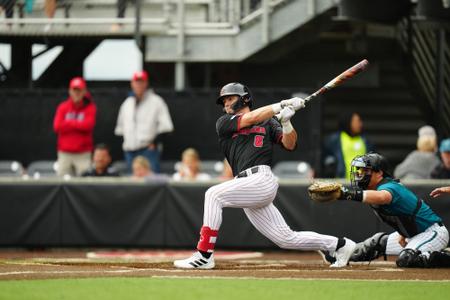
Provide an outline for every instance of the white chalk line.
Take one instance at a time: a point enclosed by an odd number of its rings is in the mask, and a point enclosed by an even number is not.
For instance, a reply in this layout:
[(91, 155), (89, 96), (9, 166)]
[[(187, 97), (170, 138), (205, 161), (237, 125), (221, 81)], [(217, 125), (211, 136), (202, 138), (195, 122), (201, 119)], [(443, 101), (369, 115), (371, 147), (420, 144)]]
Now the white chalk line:
[(439, 283), (446, 282), (450, 282), (450, 279), (435, 280), (431, 280), (425, 279), (426, 280), (418, 279), (358, 279), (336, 278), (332, 277), (328, 278), (308, 278), (288, 277), (266, 278), (247, 276), (243, 277), (221, 276), (178, 276), (172, 275), (166, 276), (158, 275), (154, 275), (150, 278), (160, 278), (164, 279), (168, 278), (177, 279), (227, 279), (232, 280), (232, 279), (255, 280), (278, 280), (283, 281), (287, 280), (300, 281), (359, 281), (368, 282), (372, 281), (381, 282), (413, 282), (417, 283), (424, 282), (435, 282)]
[[(294, 281), (359, 281), (368, 282), (372, 281), (377, 282), (416, 282), (414, 283), (425, 282), (450, 283), (449, 279), (436, 280), (408, 279), (359, 279), (337, 278), (332, 277), (328, 278), (304, 278), (286, 277), (264, 278), (253, 276), (247, 276), (243, 277), (239, 276), (194, 276), (172, 275), (152, 275), (147, 278), (164, 279), (217, 279), (236, 280), (234, 279), (243, 280), (270, 280), (285, 281), (289, 280)], [(177, 273), (185, 271), (183, 270), (148, 269), (137, 269), (133, 270), (121, 270), (89, 271), (17, 271), (0, 273), (0, 276), (22, 275), (45, 274), (55, 275), (74, 274), (85, 274), (100, 273), (123, 274), (135, 272), (153, 271), (172, 272)], [(296, 270), (286, 270), (291, 272)]]
[[(48, 270), (26, 271), (16, 271), (0, 272), (0, 276), (19, 275), (44, 274), (48, 274), (52, 275), (59, 274), (96, 274), (109, 273), (113, 274), (118, 273), (132, 273), (151, 272), (174, 273), (182, 273), (188, 271), (198, 271), (202, 272), (204, 270), (194, 270), (172, 269), (150, 268), (134, 268), (124, 267), (119, 270), (65, 270), (67, 271), (59, 270)], [(280, 269), (276, 270), (270, 269), (260, 270), (266, 273), (303, 273), (308, 270), (300, 269)], [(310, 270), (312, 272), (316, 271), (323, 272), (354, 272), (355, 270), (343, 268), (341, 269), (330, 269)], [(217, 269), (218, 272), (240, 273), (243, 271), (240, 269)], [(402, 272), (405, 270), (399, 269), (398, 270), (392, 269), (380, 269), (375, 271), (388, 272)], [(119, 268), (119, 265), (114, 267)], [(362, 270), (365, 271), (372, 271), (370, 270)], [(214, 279), (218, 276), (213, 276)], [(250, 277), (253, 278), (260, 278), (258, 277)], [(214, 271), (213, 269), (208, 271)], [(179, 275), (174, 277), (180, 277)], [(237, 278), (242, 278), (238, 276)]]

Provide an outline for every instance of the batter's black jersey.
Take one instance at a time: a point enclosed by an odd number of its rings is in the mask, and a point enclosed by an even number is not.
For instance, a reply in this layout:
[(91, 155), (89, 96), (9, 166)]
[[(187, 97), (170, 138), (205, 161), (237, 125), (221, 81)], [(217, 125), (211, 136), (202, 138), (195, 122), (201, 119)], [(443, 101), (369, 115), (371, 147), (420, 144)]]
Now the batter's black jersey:
[(220, 117), (216, 123), (216, 129), (219, 139), (219, 143), (222, 150), (232, 169), (235, 176), (240, 172), (248, 168), (258, 165), (265, 165), (272, 166), (273, 148), (273, 144), (281, 144), (282, 132), (282, 128), (279, 122), (273, 118), (246, 128), (240, 128), (240, 120), (243, 115), (229, 115), (227, 114)]

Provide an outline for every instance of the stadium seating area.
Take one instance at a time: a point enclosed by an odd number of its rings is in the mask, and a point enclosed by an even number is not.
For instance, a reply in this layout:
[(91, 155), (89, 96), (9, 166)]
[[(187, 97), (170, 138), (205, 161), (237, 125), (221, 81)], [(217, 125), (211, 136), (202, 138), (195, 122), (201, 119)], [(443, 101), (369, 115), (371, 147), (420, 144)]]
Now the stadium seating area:
[[(29, 179), (56, 178), (58, 165), (56, 161), (48, 160), (32, 161), (26, 169), (19, 161), (0, 161), (0, 177), (7, 178), (7, 177)], [(283, 161), (278, 163), (274, 167), (274, 174), (281, 179), (311, 179), (313, 176), (313, 171), (309, 163), (301, 161)], [(220, 177), (224, 169), (224, 165), (223, 161), (213, 160), (204, 160), (201, 164), (201, 171), (211, 176), (212, 180)], [(171, 175), (179, 170), (180, 161), (169, 160), (161, 162), (161, 173)], [(118, 171), (120, 175), (125, 177), (130, 176), (129, 172), (124, 161), (119, 160), (112, 163), (111, 166)]]
[[(318, 165), (320, 139), (337, 129), (338, 120), (343, 111), (358, 110), (364, 116), (365, 130), (378, 149), (397, 165), (414, 146), (417, 128), (425, 124), (431, 124), (437, 128), (440, 140), (450, 134), (449, 65), (448, 28), (440, 25), (448, 21), (448, 7), (439, 7), (438, 1), (397, 1), (397, 5), (376, 7), (366, 15), (362, 15), (354, 1), (254, 0), (184, 0), (183, 10), (178, 0), (141, 0), (140, 33), (145, 39), (143, 58), (145, 67), (165, 71), (169, 68), (177, 71), (158, 74), (156, 78), (177, 86), (180, 75), (177, 70), (199, 68), (196, 64), (208, 63), (203, 73), (192, 72), (185, 82), (196, 86), (183, 95), (177, 93), (172, 98), (164, 96), (172, 110), (180, 108), (175, 123), (182, 144), (188, 121), (181, 113), (194, 106), (190, 103), (180, 103), (182, 98), (193, 99), (205, 90), (198, 78), (205, 77), (204, 84), (210, 87), (229, 78), (239, 78), (261, 86), (269, 84), (270, 95), (289, 94), (293, 91), (282, 85), (295, 86), (298, 82), (305, 83), (309, 90), (317, 88), (325, 80), (341, 70), (343, 65), (362, 56), (370, 56), (371, 68), (361, 81), (356, 80), (324, 97), (326, 101), (313, 115), (311, 119), (319, 118), (320, 128), (316, 130), (315, 125), (301, 124), (301, 128), (314, 129), (306, 140), (308, 156), (294, 157), (277, 157), (274, 172), (281, 178), (311, 178)], [(83, 36), (90, 35), (99, 38), (91, 45), (70, 45), (62, 46), (70, 53), (61, 57), (73, 59), (72, 65), (82, 62), (103, 39), (120, 37), (133, 38), (136, 30), (136, 11), (134, 5), (128, 4), (123, 18), (117, 18), (117, 0), (57, 0), (56, 14), (50, 19), (45, 13), (45, 0), (34, 0), (32, 9), (27, 6), (28, 0), (14, 1), (13, 16), (0, 17), (0, 25), (7, 25), (0, 32), (5, 41), (13, 44), (20, 35), (34, 40), (27, 47), (44, 38), (48, 48), (37, 54), (30, 54), (30, 59), (14, 59), (18, 65), (7, 70), (0, 60), (0, 84), (21, 81), (29, 76), (33, 59), (61, 42), (47, 38), (82, 40)], [(44, 141), (48, 148), (54, 145), (52, 131), (45, 128), (47, 136), (42, 136), (43, 128), (49, 125), (56, 101), (60, 101), (64, 96), (44, 99), (46, 93), (55, 93), (57, 87), (47, 90), (33, 89), (35, 83), (39, 87), (40, 80), (22, 83), (32, 88), (1, 91), (4, 107), (11, 106), (12, 101), (32, 102), (41, 101), (50, 107), (36, 115), (31, 110), (20, 112), (21, 120), (13, 125), (29, 121), (41, 135), (30, 133), (36, 141)], [(6, 176), (39, 178), (56, 176), (49, 149), (31, 153), (27, 157), (4, 154), (0, 174)], [(108, 93), (98, 104), (102, 111), (103, 125), (97, 134), (103, 141), (112, 132), (111, 127), (116, 117), (117, 107), (123, 99), (124, 91), (117, 91), (113, 102)], [(72, 69), (62, 59), (41, 81), (57, 85), (62, 73), (73, 73), (83, 68)], [(220, 163), (211, 156), (203, 164), (204, 171), (216, 178), (220, 172)], [(169, 174), (176, 172), (175, 148), (171, 143), (172, 152), (163, 163), (163, 172)], [(6, 112), (0, 115), (10, 126), (19, 116)], [(197, 127), (189, 130), (209, 128), (206, 112)], [(123, 174), (127, 174), (121, 160), (113, 164)], [(76, 57), (72, 52), (79, 47), (87, 52)], [(297, 75), (299, 65), (312, 71)], [(234, 65), (228, 75), (228, 67), (213, 69), (222, 63), (226, 65)], [(112, 24), (124, 25), (119, 31), (111, 31)], [(204, 152), (209, 154), (215, 151), (210, 143)], [(2, 133), (9, 143), (14, 137), (8, 133)], [(21, 135), (26, 130), (14, 128), (12, 132)], [(434, 20), (426, 26), (416, 20)], [(163, 64), (171, 65), (167, 69), (157, 69)], [(361, 18), (365, 23), (356, 23), (351, 20)], [(377, 14), (390, 19), (377, 19)], [(43, 30), (50, 24), (52, 30)], [(111, 88), (115, 83), (105, 83)], [(14, 51), (24, 45), (18, 44)], [(11, 97), (2, 96), (10, 93)]]

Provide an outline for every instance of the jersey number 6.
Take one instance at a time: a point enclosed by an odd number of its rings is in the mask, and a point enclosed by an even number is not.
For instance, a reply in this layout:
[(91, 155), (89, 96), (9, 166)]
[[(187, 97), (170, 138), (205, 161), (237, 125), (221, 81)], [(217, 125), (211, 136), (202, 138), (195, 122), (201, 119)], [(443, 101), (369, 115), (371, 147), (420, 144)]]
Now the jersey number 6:
[(260, 135), (255, 135), (254, 140), (254, 146), (257, 147), (262, 147), (263, 145), (264, 136)]

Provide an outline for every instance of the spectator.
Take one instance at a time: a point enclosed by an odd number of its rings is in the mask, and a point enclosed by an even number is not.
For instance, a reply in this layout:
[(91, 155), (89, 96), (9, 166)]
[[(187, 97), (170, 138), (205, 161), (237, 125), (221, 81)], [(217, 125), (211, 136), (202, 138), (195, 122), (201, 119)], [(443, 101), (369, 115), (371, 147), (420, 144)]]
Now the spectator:
[(190, 181), (206, 181), (211, 179), (210, 175), (205, 173), (201, 173), (200, 170), (201, 163), (199, 154), (195, 149), (191, 148), (187, 148), (187, 149), (183, 151), (182, 156), (181, 164), (179, 169), (177, 173), (173, 174), (172, 178), (177, 181), (187, 180)]
[(141, 155), (147, 158), (156, 173), (160, 173), (160, 149), (162, 149), (161, 139), (161, 135), (173, 131), (173, 125), (167, 105), (161, 97), (153, 92), (151, 89), (147, 90), (148, 84), (148, 75), (146, 71), (139, 71), (134, 74), (131, 81), (132, 95), (126, 98), (119, 111), (115, 133), (116, 135), (123, 136), (123, 147), (125, 160), (129, 169), (131, 169), (131, 163), (135, 157)]
[(441, 161), (435, 168), (431, 173), (431, 178), (438, 179), (450, 179), (450, 138), (449, 138), (442, 140), (439, 149), (440, 153)]
[(146, 157), (142, 156), (138, 156), (133, 159), (132, 164), (132, 168), (133, 178), (137, 179), (142, 178), (147, 180), (156, 181), (167, 181), (168, 177), (166, 175), (153, 173), (150, 163)]
[(25, 0), (25, 12), (28, 13), (32, 13), (33, 11), (34, 1), (36, 0)]
[[(131, 2), (131, 0), (117, 0), (116, 4), (117, 10), (117, 18), (124, 18), (126, 11), (126, 7), (128, 2)], [(111, 28), (111, 31), (115, 32), (118, 31), (122, 28), (122, 24), (118, 23), (117, 24), (113, 24)]]
[(437, 145), (436, 135), (434, 129), (430, 126), (423, 126), (418, 130), (419, 135), (417, 141), (417, 149), (408, 154), (406, 158), (394, 169), (394, 177), (401, 179), (429, 179), (432, 171), (440, 162), (436, 155)]
[(355, 112), (343, 114), (339, 122), (339, 131), (327, 137), (324, 143), (324, 177), (334, 177), (350, 179), (350, 164), (353, 158), (359, 155), (362, 155), (374, 150), (371, 144), (363, 134), (363, 122), (359, 114)]
[(57, 5), (57, 0), (45, 0), (44, 9), (45, 13), (48, 18), (53, 18), (55, 14)]
[(84, 172), (82, 176), (85, 177), (116, 177), (120, 175), (115, 169), (111, 167), (111, 162), (112, 160), (110, 152), (110, 148), (105, 144), (99, 144), (95, 146), (93, 155), (92, 164), (91, 168)]
[(17, 0), (0, 0), (0, 8), (5, 11), (5, 18), (9, 19), (12, 18), (13, 18), (14, 12), (14, 7), (16, 3)]
[(126, 11), (127, 7), (127, 4), (131, 2), (134, 2), (134, 0), (118, 0), (116, 1), (117, 13), (117, 18), (124, 18), (125, 16)]
[(91, 159), (91, 153), (93, 149), (93, 132), (96, 120), (96, 106), (93, 101), (91, 96), (87, 89), (86, 83), (82, 77), (75, 77), (70, 81), (69, 88), (69, 98), (60, 104), (57, 109), (54, 120), (54, 130), (57, 135), (58, 165), (58, 175), (62, 176), (67, 174), (80, 176), (89, 167)]
[[(49, 19), (53, 19), (56, 11), (57, 5), (57, 0), (45, 0), (44, 8), (45, 14), (48, 18)], [(50, 30), (52, 25), (50, 24), (52, 23), (48, 23), (44, 28), (44, 32), (45, 30), (46, 32)]]

